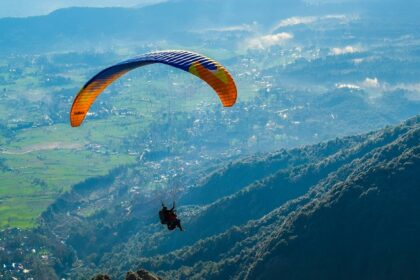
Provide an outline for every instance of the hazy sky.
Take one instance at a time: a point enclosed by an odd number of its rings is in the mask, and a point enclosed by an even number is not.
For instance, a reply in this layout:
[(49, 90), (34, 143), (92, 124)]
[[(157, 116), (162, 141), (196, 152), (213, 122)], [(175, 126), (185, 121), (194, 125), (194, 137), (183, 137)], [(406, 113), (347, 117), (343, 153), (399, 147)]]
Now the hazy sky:
[(47, 14), (57, 9), (61, 8), (77, 6), (102, 7), (117, 6), (129, 7), (131, 6), (144, 5), (158, 2), (162, 2), (165, 0), (0, 0), (0, 18), (7, 17), (20, 17), (38, 15)]

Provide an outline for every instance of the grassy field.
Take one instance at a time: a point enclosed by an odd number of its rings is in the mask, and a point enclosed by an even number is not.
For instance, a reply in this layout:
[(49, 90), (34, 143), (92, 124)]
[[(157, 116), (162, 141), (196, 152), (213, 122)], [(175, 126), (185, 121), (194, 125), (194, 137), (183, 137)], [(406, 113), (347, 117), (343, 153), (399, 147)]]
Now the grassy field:
[(9, 171), (4, 171), (0, 173), (1, 182), (0, 191), (0, 227), (16, 226), (24, 228), (34, 226), (36, 217), (62, 192), (68, 190), (70, 186), (91, 176), (104, 175), (111, 169), (119, 165), (134, 162), (134, 158), (128, 155), (123, 154), (107, 155), (81, 149), (58, 149), (27, 152), (23, 154), (6, 154), (2, 156), (5, 160), (5, 164), (9, 167)]
[[(31, 128), (19, 131), (7, 145), (2, 145), (3, 152), (0, 156), (4, 160), (3, 164), (8, 167), (0, 173), (0, 227), (16, 226), (25, 228), (34, 226), (38, 215), (62, 192), (68, 190), (70, 186), (89, 177), (107, 174), (109, 170), (122, 164), (127, 164), (135, 162), (135, 158), (122, 149), (124, 138), (129, 137), (131, 133), (138, 132), (145, 127), (134, 121), (134, 117), (124, 119), (126, 125), (116, 125), (121, 123), (121, 118), (115, 117), (107, 120), (88, 121), (90, 123), (78, 128), (72, 128), (64, 123), (45, 127)], [(88, 144), (96, 144), (95, 149), (90, 148)]]

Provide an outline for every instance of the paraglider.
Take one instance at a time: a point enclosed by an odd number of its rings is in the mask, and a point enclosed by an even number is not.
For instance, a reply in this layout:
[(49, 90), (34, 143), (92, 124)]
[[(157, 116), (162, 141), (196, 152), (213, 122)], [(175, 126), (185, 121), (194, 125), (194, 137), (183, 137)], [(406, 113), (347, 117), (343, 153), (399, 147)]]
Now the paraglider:
[(230, 107), (235, 104), (237, 96), (237, 91), (235, 83), (229, 72), (219, 63), (203, 55), (188, 51), (178, 50), (163, 51), (151, 52), (122, 62), (107, 68), (101, 71), (88, 81), (79, 92), (75, 98), (70, 111), (70, 120), (71, 126), (76, 127), (81, 125), (87, 114), (89, 109), (95, 100), (104, 90), (107, 86), (120, 77), (131, 70), (140, 67), (155, 63), (162, 63), (188, 72), (200, 78), (213, 88), (224, 107)]
[[(109, 85), (126, 73), (136, 68), (156, 63), (165, 64), (188, 72), (198, 77), (211, 86), (219, 98), (224, 107), (230, 107), (235, 104), (237, 97), (237, 91), (235, 83), (229, 72), (219, 63), (203, 55), (188, 51), (178, 50), (163, 51), (151, 52), (122, 62), (109, 67), (101, 71), (89, 80), (82, 88), (76, 96), (73, 102), (70, 112), (70, 120), (71, 126), (76, 127), (80, 126), (83, 122), (91, 106), (95, 100), (105, 89)], [(180, 219), (178, 219), (175, 210), (175, 202), (170, 210), (162, 202), (162, 208), (159, 212), (159, 216), (161, 223), (167, 225), (168, 230), (173, 230), (177, 228), (183, 231)]]
[(162, 208), (159, 212), (159, 217), (161, 224), (163, 224), (167, 225), (168, 230), (173, 230), (177, 228), (178, 227), (182, 232), (184, 228), (182, 228), (180, 219), (177, 218), (177, 216), (175, 208), (175, 202), (173, 202), (173, 205), (171, 209), (167, 208), (163, 202), (162, 204)]

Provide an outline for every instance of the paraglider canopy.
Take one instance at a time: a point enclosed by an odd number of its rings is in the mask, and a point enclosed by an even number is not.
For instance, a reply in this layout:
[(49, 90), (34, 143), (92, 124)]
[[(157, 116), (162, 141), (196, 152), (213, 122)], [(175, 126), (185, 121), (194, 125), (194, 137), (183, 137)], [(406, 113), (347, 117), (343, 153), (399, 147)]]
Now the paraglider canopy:
[(107, 86), (130, 70), (153, 63), (162, 63), (188, 72), (198, 77), (203, 80), (212, 87), (220, 99), (221, 103), (226, 107), (230, 107), (235, 104), (237, 96), (237, 91), (235, 83), (229, 72), (219, 63), (205, 56), (188, 51), (178, 50), (169, 50), (167, 51), (160, 51), (148, 53), (122, 62), (107, 68), (97, 74), (87, 82), (79, 92), (75, 98), (70, 113), (70, 121), (72, 126), (76, 127), (81, 125), (87, 114), (90, 107), (98, 95), (102, 93)]

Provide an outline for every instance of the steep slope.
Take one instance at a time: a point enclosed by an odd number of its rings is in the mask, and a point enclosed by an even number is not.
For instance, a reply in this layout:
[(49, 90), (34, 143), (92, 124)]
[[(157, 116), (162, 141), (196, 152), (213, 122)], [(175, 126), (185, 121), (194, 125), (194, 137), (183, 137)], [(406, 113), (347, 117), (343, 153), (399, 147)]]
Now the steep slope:
[(180, 200), (180, 204), (195, 204), (202, 205), (209, 204), (223, 197), (234, 193), (252, 183), (273, 174), (282, 169), (289, 168), (305, 164), (314, 163), (322, 159), (332, 155), (343, 149), (347, 149), (365, 140), (369, 135), (359, 135), (348, 137), (335, 139), (324, 143), (288, 150), (282, 150), (278, 152), (257, 156), (253, 156), (233, 162), (211, 173), (200, 181), (195, 188), (191, 188)]
[[(420, 195), (420, 147), (419, 143), (420, 132), (418, 128), (405, 138), (400, 140), (394, 146), (386, 147), (388, 160), (376, 165), (366, 164), (365, 170), (336, 185), (320, 199), (311, 203), (295, 215), (291, 216), (282, 229), (277, 230), (263, 248), (265, 252), (261, 260), (255, 261), (247, 275), (247, 279), (268, 279), (276, 275), (285, 275), (287, 279), (306, 279), (312, 275), (325, 279), (417, 279), (420, 275), (420, 253), (417, 249), (420, 244), (420, 206), (418, 202)], [(375, 156), (381, 157), (384, 153), (379, 153)]]
[(420, 227), (417, 202), (420, 197), (419, 189), (420, 151), (420, 135), (419, 118), (415, 118), (398, 128), (387, 129), (385, 134), (376, 134), (370, 141), (383, 140), (392, 135), (393, 141), (379, 146), (349, 163), (342, 166), (330, 174), (306, 194), (281, 206), (259, 220), (248, 222), (245, 226), (233, 228), (220, 235), (209, 238), (170, 254), (140, 261), (137, 265), (147, 267), (170, 279), (272, 279), (280, 274), (286, 279), (307, 279), (316, 275), (323, 279), (385, 278), (394, 279), (399, 275), (404, 279), (412, 279), (419, 275), (418, 266), (420, 258), (415, 249), (419, 245)]
[[(251, 220), (258, 219), (290, 200), (302, 196), (313, 186), (321, 182), (344, 165), (359, 159), (367, 154), (371, 154), (376, 148), (393, 143), (400, 135), (412, 130), (410, 124), (391, 129), (387, 129), (371, 135), (361, 142), (340, 150), (324, 157), (305, 164), (295, 166), (291, 165), (276, 172), (262, 177), (243, 188), (233, 194), (222, 197), (211, 203), (202, 207), (198, 213), (186, 221), (188, 231), (182, 235), (158, 236), (152, 236), (141, 240), (147, 240), (146, 244), (158, 244), (157, 248), (148, 248), (145, 253), (154, 253), (174, 250), (202, 239), (222, 232), (233, 226), (240, 226)], [(336, 174), (336, 181), (343, 180), (348, 176), (349, 171)], [(244, 173), (249, 172), (245, 169)]]

